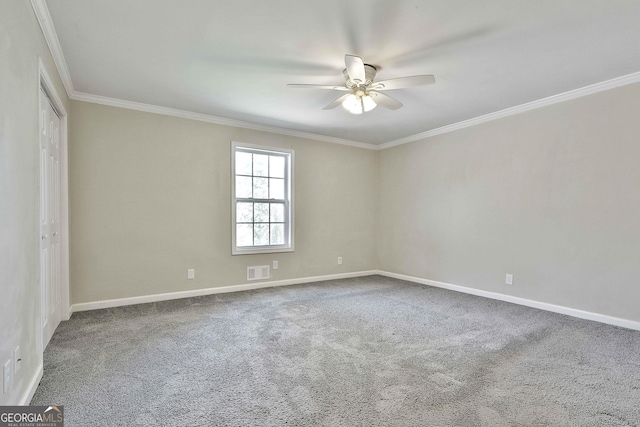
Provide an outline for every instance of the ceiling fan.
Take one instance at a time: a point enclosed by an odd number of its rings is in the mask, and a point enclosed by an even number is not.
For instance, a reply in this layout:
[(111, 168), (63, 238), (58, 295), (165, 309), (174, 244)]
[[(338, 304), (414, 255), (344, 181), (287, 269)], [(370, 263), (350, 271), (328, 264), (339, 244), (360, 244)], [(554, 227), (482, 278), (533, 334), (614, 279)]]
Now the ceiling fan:
[(288, 84), (287, 86), (298, 88), (310, 88), (343, 91), (348, 92), (324, 107), (324, 110), (332, 109), (342, 104), (344, 108), (353, 114), (360, 114), (373, 110), (378, 104), (393, 111), (400, 108), (404, 105), (395, 99), (379, 91), (392, 90), (431, 84), (435, 83), (435, 77), (431, 75), (421, 75), (397, 78), (376, 82), (374, 80), (377, 71), (375, 67), (364, 63), (360, 56), (345, 54), (345, 68), (343, 72), (345, 80), (345, 85), (341, 86), (306, 84)]

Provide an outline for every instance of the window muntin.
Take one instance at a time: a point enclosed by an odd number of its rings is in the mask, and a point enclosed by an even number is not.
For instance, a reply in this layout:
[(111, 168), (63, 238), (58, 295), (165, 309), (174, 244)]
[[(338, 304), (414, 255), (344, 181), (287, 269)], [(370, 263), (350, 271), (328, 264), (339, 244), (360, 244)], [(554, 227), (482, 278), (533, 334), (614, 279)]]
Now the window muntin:
[(232, 183), (232, 235), (233, 241), (232, 254), (239, 254), (293, 251), (293, 214), (292, 185), (293, 151), (238, 143), (233, 143), (232, 168), (233, 172)]

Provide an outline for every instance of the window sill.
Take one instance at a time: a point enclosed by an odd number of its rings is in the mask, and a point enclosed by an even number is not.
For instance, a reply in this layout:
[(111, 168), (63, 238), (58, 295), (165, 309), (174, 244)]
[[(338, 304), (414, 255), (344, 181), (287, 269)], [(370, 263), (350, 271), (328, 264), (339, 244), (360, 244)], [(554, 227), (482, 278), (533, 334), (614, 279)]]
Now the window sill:
[(275, 253), (294, 252), (294, 247), (284, 247), (270, 248), (262, 247), (260, 248), (241, 249), (235, 248), (231, 251), (233, 256), (238, 255), (251, 255), (264, 254)]

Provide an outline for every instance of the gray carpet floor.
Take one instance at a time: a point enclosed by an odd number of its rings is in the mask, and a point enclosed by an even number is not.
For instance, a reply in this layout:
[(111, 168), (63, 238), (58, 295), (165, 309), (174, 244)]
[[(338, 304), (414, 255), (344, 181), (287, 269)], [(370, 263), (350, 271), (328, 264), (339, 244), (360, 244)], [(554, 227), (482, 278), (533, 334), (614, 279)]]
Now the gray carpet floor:
[(44, 354), (44, 375), (31, 405), (64, 405), (66, 426), (635, 426), (640, 425), (640, 332), (587, 321), (525, 307), (377, 276), (201, 297), (77, 313), (59, 327)]

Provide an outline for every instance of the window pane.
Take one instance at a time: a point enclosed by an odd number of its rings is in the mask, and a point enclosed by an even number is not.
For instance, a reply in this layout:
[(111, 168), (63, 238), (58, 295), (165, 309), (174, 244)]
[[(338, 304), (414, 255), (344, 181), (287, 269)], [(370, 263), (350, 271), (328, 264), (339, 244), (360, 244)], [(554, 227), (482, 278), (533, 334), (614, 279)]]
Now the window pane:
[(253, 154), (253, 175), (256, 176), (264, 176), (264, 177), (268, 176), (268, 163), (269, 155)]
[(253, 178), (253, 199), (268, 199), (268, 178)]
[(236, 206), (236, 222), (253, 222), (253, 203), (247, 203), (239, 202)]
[(254, 229), (254, 246), (264, 246), (269, 245), (269, 224), (255, 224)]
[(252, 154), (243, 152), (236, 152), (236, 158), (235, 173), (238, 175), (252, 175)]
[(254, 207), (255, 213), (255, 222), (265, 222), (263, 223), (269, 222), (269, 204), (267, 203), (255, 203)]
[(285, 158), (280, 156), (269, 156), (270, 166), (270, 172), (269, 176), (279, 178), (285, 178)]
[(252, 198), (252, 178), (248, 177), (236, 176), (236, 198)]
[(284, 222), (284, 204), (275, 203), (271, 203), (270, 206), (271, 210), (270, 215), (271, 213), (270, 220), (272, 222)]
[(274, 199), (283, 200), (284, 198), (284, 179), (275, 179), (271, 178), (273, 179), (269, 179), (270, 193), (270, 199)]
[(271, 224), (270, 227), (271, 227), (271, 231), (270, 242), (272, 245), (280, 245), (285, 243), (284, 234), (284, 224)]
[(236, 227), (236, 234), (237, 246), (241, 247), (253, 246), (253, 225), (249, 224), (238, 224)]

